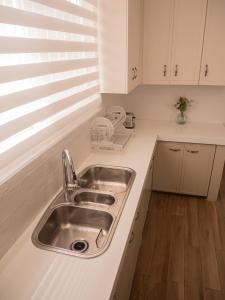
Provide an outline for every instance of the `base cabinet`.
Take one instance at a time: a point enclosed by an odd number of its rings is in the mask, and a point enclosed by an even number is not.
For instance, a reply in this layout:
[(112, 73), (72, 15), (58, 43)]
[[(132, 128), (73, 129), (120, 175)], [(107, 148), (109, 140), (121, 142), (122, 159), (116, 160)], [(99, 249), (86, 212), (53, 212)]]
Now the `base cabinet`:
[(138, 222), (136, 221), (133, 227), (130, 235), (128, 247), (127, 249), (125, 258), (123, 263), (123, 267), (120, 274), (119, 279), (116, 290), (113, 300), (128, 300), (130, 295), (130, 292), (132, 287), (132, 283), (137, 261), (139, 249), (140, 247), (142, 238), (141, 237), (141, 233), (139, 230)]
[(147, 214), (150, 197), (151, 192), (152, 174), (152, 167), (153, 163), (151, 163), (145, 182), (141, 196), (140, 203), (136, 215), (129, 239), (125, 256), (119, 276), (117, 284), (114, 292), (113, 293), (112, 300), (128, 300), (130, 295), (135, 270), (139, 251), (141, 245), (142, 239), (142, 233), (146, 218)]
[(153, 185), (153, 189), (159, 191), (171, 192), (201, 196), (207, 197), (209, 187), (215, 153), (216, 146), (212, 145), (181, 143), (159, 142), (157, 146), (157, 150), (154, 168)]

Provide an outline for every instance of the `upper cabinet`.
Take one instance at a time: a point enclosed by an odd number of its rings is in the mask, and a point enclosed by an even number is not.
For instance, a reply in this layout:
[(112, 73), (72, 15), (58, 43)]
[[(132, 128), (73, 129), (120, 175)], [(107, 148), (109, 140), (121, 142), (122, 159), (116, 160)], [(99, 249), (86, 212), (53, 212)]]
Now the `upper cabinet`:
[(144, 35), (143, 58), (143, 84), (169, 84), (170, 72), (171, 68), (170, 64), (172, 37), (173, 14), (174, 8), (174, 1), (170, 0), (144, 0)]
[(201, 62), (201, 58), (207, 2), (207, 0), (144, 0), (144, 43), (143, 66), (143, 84), (184, 84), (193, 85), (198, 84)]
[(207, 4), (207, 0), (175, 0), (174, 17), (173, 42), (172, 45), (171, 68), (171, 77), (170, 82), (173, 84), (181, 84), (194, 85), (198, 84), (201, 63), (201, 59), (203, 39), (204, 34), (205, 20)]
[(101, 91), (103, 93), (128, 93), (138, 85), (141, 81), (142, 71), (141, 67), (142, 53), (142, 22), (143, 18), (142, 13), (142, 0), (106, 0), (102, 1), (99, 1), (99, 35), (100, 69)]
[(201, 71), (200, 78), (200, 85), (225, 85), (225, 0), (208, 0), (208, 9), (207, 13), (205, 34), (203, 51)]

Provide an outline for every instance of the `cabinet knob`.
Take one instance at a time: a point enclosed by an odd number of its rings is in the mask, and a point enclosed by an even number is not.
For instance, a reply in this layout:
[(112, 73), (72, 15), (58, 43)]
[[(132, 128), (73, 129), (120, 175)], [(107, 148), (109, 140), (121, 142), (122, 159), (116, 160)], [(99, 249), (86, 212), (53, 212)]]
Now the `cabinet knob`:
[(206, 64), (205, 67), (205, 74), (204, 74), (206, 78), (208, 76), (209, 68), (208, 69), (208, 64)]
[(167, 65), (164, 65), (163, 76), (166, 77), (167, 75)]
[(176, 78), (178, 75), (178, 65), (175, 65), (175, 73), (174, 74)]
[(188, 153), (196, 154), (200, 152), (197, 150), (187, 150)]
[(134, 239), (134, 232), (132, 230), (131, 236), (129, 242), (130, 245), (133, 241)]
[(181, 149), (175, 148), (169, 148), (170, 151), (177, 152), (181, 151)]

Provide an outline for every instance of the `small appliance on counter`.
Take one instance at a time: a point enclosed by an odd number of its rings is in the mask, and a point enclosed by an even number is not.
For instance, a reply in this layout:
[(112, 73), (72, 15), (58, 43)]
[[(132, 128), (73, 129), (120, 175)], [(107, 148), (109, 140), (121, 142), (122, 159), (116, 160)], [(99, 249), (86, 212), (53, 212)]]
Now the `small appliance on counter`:
[(127, 128), (131, 129), (135, 128), (135, 120), (136, 116), (135, 118), (134, 113), (130, 112), (126, 112), (126, 119), (124, 123), (125, 128)]
[[(132, 118), (132, 122), (128, 122), (126, 113), (123, 107), (119, 106), (112, 106), (107, 109), (105, 117), (98, 117), (93, 120), (90, 127), (90, 131), (91, 143), (92, 149), (99, 150), (121, 150), (124, 148), (133, 132), (134, 122)], [(124, 128), (126, 123), (129, 127)]]

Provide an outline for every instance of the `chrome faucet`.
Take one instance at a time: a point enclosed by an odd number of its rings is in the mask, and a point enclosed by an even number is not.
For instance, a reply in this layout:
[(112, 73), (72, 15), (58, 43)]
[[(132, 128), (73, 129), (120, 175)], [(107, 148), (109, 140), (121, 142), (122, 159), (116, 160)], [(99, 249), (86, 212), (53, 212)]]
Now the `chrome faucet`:
[(67, 194), (67, 193), (79, 188), (79, 185), (77, 176), (75, 172), (74, 167), (73, 161), (69, 151), (65, 149), (62, 151), (62, 155), (63, 173), (63, 185), (66, 196)]

